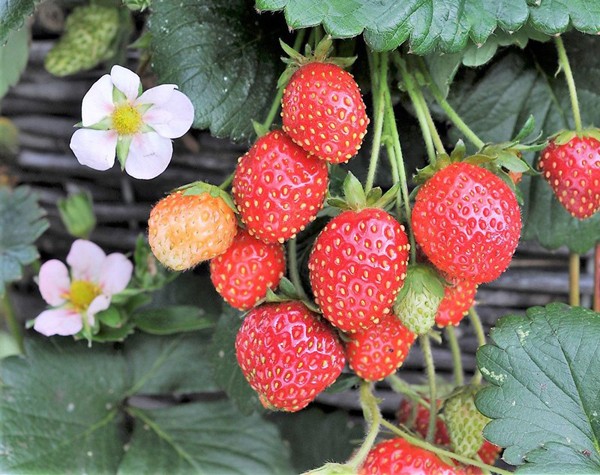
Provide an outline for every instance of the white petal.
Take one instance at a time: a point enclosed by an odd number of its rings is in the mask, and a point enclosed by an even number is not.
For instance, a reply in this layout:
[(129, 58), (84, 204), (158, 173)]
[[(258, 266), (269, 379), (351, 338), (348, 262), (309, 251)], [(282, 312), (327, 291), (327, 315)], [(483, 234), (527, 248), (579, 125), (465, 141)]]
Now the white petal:
[(61, 309), (53, 309), (42, 312), (35, 320), (34, 329), (45, 336), (60, 335), (64, 336), (77, 334), (83, 328), (81, 315), (70, 309), (63, 308)]
[(65, 300), (64, 296), (69, 293), (70, 287), (70, 280), (67, 267), (59, 260), (53, 259), (43, 264), (40, 269), (38, 281), (40, 292), (43, 298), (49, 305), (56, 306), (63, 304)]
[(104, 262), (106, 255), (102, 249), (96, 244), (90, 241), (78, 239), (72, 245), (66, 260), (70, 267), (73, 280), (81, 280), (96, 283), (99, 281), (100, 271)]
[(153, 131), (148, 133), (138, 134), (133, 138), (125, 165), (126, 172), (132, 177), (140, 179), (151, 179), (161, 174), (167, 167), (170, 162), (173, 151), (171, 140), (163, 137)]
[(94, 325), (95, 315), (99, 312), (107, 309), (110, 306), (111, 298), (105, 295), (99, 295), (91, 302), (87, 310), (87, 315), (88, 321), (90, 325)]
[(114, 86), (124, 94), (132, 104), (138, 96), (140, 84), (141, 84), (140, 77), (132, 71), (118, 65), (114, 65), (111, 70), (111, 76)]
[(189, 130), (192, 125), (194, 117), (194, 109), (192, 104), (188, 97), (179, 91), (172, 90), (170, 99), (166, 103), (152, 107), (143, 115), (143, 122), (149, 125), (158, 133), (164, 137), (173, 138), (177, 138), (182, 136)]
[(118, 137), (116, 132), (111, 130), (107, 131), (88, 129), (79, 129), (73, 135), (71, 139), (70, 146), (80, 164), (102, 171), (109, 169), (114, 165), (115, 160), (117, 139)]
[(125, 289), (131, 279), (133, 268), (133, 264), (122, 254), (118, 253), (114, 253), (107, 256), (102, 265), (99, 278), (99, 284), (105, 295), (112, 295)]
[(142, 94), (136, 101), (136, 105), (141, 104), (153, 104), (157, 106), (161, 106), (169, 101), (172, 93), (177, 87), (175, 84), (162, 84), (155, 87), (149, 89)]
[(99, 122), (105, 118), (111, 115), (114, 110), (114, 105), (112, 99), (113, 84), (110, 76), (106, 74), (93, 84), (82, 100), (82, 126), (87, 127)]

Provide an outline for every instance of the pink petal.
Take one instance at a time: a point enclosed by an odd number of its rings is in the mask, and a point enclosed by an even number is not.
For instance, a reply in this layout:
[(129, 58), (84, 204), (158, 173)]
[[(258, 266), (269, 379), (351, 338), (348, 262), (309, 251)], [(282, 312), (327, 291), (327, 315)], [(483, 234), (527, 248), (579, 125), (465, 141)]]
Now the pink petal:
[(106, 74), (93, 84), (82, 100), (82, 126), (87, 127), (99, 122), (112, 114), (114, 107), (112, 98), (113, 84), (110, 76)]
[(107, 254), (97, 245), (90, 241), (79, 239), (72, 244), (71, 248), (66, 260), (70, 267), (73, 280), (80, 280), (97, 283), (99, 279), (101, 269)]
[(87, 310), (87, 316), (89, 324), (92, 325), (94, 324), (95, 316), (98, 312), (105, 310), (110, 306), (111, 298), (105, 295), (99, 295), (91, 302)]
[(129, 102), (133, 103), (138, 96), (140, 86), (141, 82), (139, 76), (132, 71), (118, 65), (114, 65), (111, 70), (111, 76), (114, 86), (126, 96)]
[(147, 132), (149, 133), (138, 134), (134, 136), (130, 147), (128, 156), (125, 165), (126, 172), (132, 177), (140, 179), (151, 179), (161, 174), (167, 167), (170, 162), (173, 151), (173, 147), (170, 139), (165, 138), (154, 132)]
[(179, 91), (173, 90), (169, 101), (163, 104), (151, 107), (143, 116), (143, 121), (154, 129), (158, 133), (164, 137), (173, 138), (177, 138), (182, 136), (189, 130), (192, 125), (194, 117), (194, 108), (189, 98)]
[(49, 305), (56, 306), (63, 304), (65, 300), (64, 296), (69, 293), (70, 287), (70, 280), (67, 267), (59, 260), (53, 259), (43, 264), (40, 269), (38, 280), (40, 292), (43, 298)]
[(99, 284), (105, 295), (113, 295), (125, 289), (131, 279), (133, 268), (133, 264), (122, 254), (118, 253), (114, 253), (107, 256), (102, 265), (99, 277)]
[(106, 131), (87, 129), (79, 129), (73, 135), (71, 139), (70, 146), (80, 164), (87, 166), (96, 170), (104, 171), (110, 168), (114, 165), (116, 152), (117, 136), (116, 132), (111, 130)]
[(42, 312), (35, 320), (34, 329), (45, 336), (60, 335), (64, 336), (77, 334), (83, 328), (81, 317), (81, 315), (70, 309), (61, 308), (59, 309), (52, 309)]

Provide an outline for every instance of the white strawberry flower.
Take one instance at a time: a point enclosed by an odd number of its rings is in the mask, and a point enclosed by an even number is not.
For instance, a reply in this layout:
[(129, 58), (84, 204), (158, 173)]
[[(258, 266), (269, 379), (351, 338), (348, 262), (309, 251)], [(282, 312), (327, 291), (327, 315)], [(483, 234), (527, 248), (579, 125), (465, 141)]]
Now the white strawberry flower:
[(106, 170), (112, 167), (117, 156), (122, 168), (132, 177), (140, 179), (151, 179), (161, 174), (169, 165), (173, 152), (172, 139), (180, 137), (188, 131), (193, 123), (194, 113), (193, 105), (187, 96), (178, 90), (175, 84), (161, 84), (142, 93), (140, 77), (129, 69), (116, 65), (111, 69), (111, 73), (103, 76), (93, 85), (83, 98), (82, 105), (82, 127), (73, 134), (70, 144), (71, 149), (80, 163), (96, 170)]

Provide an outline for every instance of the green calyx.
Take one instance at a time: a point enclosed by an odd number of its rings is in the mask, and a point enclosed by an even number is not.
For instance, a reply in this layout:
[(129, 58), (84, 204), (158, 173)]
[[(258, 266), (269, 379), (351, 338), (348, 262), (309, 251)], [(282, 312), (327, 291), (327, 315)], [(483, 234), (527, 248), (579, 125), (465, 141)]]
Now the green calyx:
[(600, 141), (600, 129), (596, 128), (590, 128), (584, 129), (579, 133), (575, 131), (571, 130), (562, 130), (556, 133), (548, 139), (553, 142), (557, 145), (563, 145), (567, 143), (576, 137), (583, 138), (590, 137)]
[(310, 310), (316, 313), (322, 313), (317, 305), (300, 295), (292, 282), (287, 277), (282, 277), (279, 283), (277, 292), (275, 292), (271, 289), (267, 289), (267, 293), (265, 298), (257, 303), (257, 305), (264, 303), (278, 303), (290, 301), (300, 301)]
[(173, 192), (181, 191), (185, 195), (199, 195), (205, 193), (209, 194), (215, 198), (221, 198), (237, 215), (238, 211), (230, 194), (218, 187), (201, 181), (191, 183), (187, 184), (173, 190)]
[(397, 297), (394, 306), (394, 311), (405, 327), (407, 327), (410, 331), (419, 335), (427, 334), (433, 326), (435, 322), (435, 317), (440, 303), (444, 296), (444, 288), (443, 281), (434, 269), (429, 266), (420, 264), (409, 266), (404, 284)]
[(373, 188), (367, 193), (365, 191), (360, 181), (350, 172), (348, 172), (342, 186), (344, 197), (332, 197), (327, 200), (327, 205), (344, 210), (353, 210), (358, 211), (367, 208), (379, 208), (384, 209), (393, 203), (400, 189), (400, 185), (398, 182), (384, 194), (381, 188), (377, 187)]
[(345, 69), (351, 66), (356, 61), (356, 56), (352, 57), (334, 57), (330, 56), (333, 50), (333, 44), (332, 37), (327, 35), (320, 41), (314, 50), (307, 44), (305, 48), (305, 54), (303, 55), (282, 41), (280, 40), (281, 47), (288, 56), (282, 57), (282, 61), (287, 64), (287, 68), (279, 78), (277, 87), (282, 88), (286, 85), (295, 71), (302, 66), (312, 62), (321, 62), (335, 64)]

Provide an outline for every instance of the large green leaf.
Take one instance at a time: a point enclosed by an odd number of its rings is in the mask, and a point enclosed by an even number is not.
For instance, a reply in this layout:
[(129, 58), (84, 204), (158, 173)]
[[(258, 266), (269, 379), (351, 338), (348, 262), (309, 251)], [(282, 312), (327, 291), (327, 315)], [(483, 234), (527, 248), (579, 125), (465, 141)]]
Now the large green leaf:
[[(553, 53), (552, 42), (523, 53), (515, 51), (506, 55), (481, 73), (469, 71), (455, 84), (450, 93), (449, 100), (466, 123), (486, 142), (501, 142), (513, 138), (531, 114), (536, 122), (535, 134), (542, 132), (546, 137), (564, 128), (573, 127), (569, 96), (563, 75), (554, 76), (555, 62), (549, 61)], [(600, 237), (600, 214), (583, 221), (573, 218), (562, 206), (554, 196), (550, 187), (541, 176), (524, 178), (521, 187), (525, 200), (523, 211), (524, 228), (522, 235), (523, 239), (537, 239), (545, 248), (554, 249), (564, 245), (575, 253), (584, 253), (591, 249)], [(600, 46), (600, 39), (581, 35), (571, 35), (567, 40), (567, 46), (574, 73), (582, 108), (583, 123), (587, 125), (600, 125), (600, 59), (594, 50)], [(454, 129), (454, 139), (461, 135)], [(529, 156), (530, 161), (537, 157)]]
[(29, 50), (28, 44), (29, 42), (29, 32), (28, 28), (21, 28), (20, 30), (11, 32), (8, 36), (6, 44), (0, 46), (0, 98), (4, 96), (10, 87), (16, 84), (20, 77), (27, 63)]
[[(121, 346), (95, 345), (90, 349), (86, 343), (63, 338), (26, 340), (26, 357), (8, 357), (0, 362), (0, 473), (9, 474), (134, 473), (287, 473), (287, 451), (278, 437), (275, 427), (256, 416), (247, 419), (217, 393), (206, 358), (207, 337), (186, 332), (173, 338), (138, 335), (130, 338)], [(206, 401), (158, 410), (147, 409), (156, 406), (155, 400), (131, 396), (148, 395), (170, 396), (193, 391), (211, 392)]]
[(282, 33), (275, 28), (263, 29), (259, 24), (257, 15), (246, 0), (155, 0), (153, 4), (152, 13), (149, 19), (149, 28), (152, 35), (151, 51), (153, 68), (162, 83), (175, 83), (192, 101), (195, 108), (194, 126), (200, 128), (210, 128), (211, 133), (218, 137), (230, 137), (236, 140), (246, 140), (253, 134), (251, 119), (262, 120), (275, 94), (277, 78), (284, 65), (279, 59), (280, 53), (278, 38)]
[(288, 452), (283, 445), (276, 428), (256, 415), (244, 418), (227, 400), (211, 402), (188, 404), (170, 408), (149, 410), (131, 409), (130, 413), (145, 424), (138, 424), (133, 435), (133, 440), (119, 470), (120, 475), (154, 474), (187, 475), (192, 473), (217, 475), (234, 474), (283, 474), (292, 472), (289, 463)]
[(322, 24), (326, 32), (337, 38), (348, 38), (364, 33), (365, 40), (375, 50), (393, 50), (408, 39), (411, 51), (417, 54), (425, 54), (437, 49), (447, 53), (461, 51), (471, 39), (474, 44), (483, 44), (499, 27), (506, 32), (514, 32), (527, 25), (544, 34), (561, 33), (572, 27), (587, 33), (597, 33), (600, 29), (600, 3), (595, 0), (546, 0), (539, 2), (524, 0), (408, 0), (400, 2), (393, 0), (383, 0), (376, 2), (367, 0), (257, 0), (256, 5), (259, 10), (284, 10), (287, 23), (292, 28), (303, 28)]
[(26, 17), (32, 14), (35, 6), (41, 0), (0, 0), (0, 44), (4, 44), (11, 30), (16, 30), (22, 26)]
[(492, 343), (481, 347), (477, 354), (478, 367), (490, 385), (479, 393), (476, 401), (478, 409), (493, 420), (485, 427), (484, 434), (490, 441), (506, 448), (503, 457), (508, 463), (522, 466), (518, 473), (551, 473), (555, 474), (600, 473), (600, 379), (598, 375), (598, 363), (600, 359), (600, 314), (581, 308), (572, 308), (562, 304), (552, 304), (544, 308), (536, 307), (528, 310), (526, 317), (508, 316), (501, 319), (491, 334)]
[(27, 186), (21, 186), (13, 190), (0, 186), (0, 297), (4, 294), (6, 284), (22, 278), (22, 266), (29, 264), (39, 257), (37, 249), (33, 243), (48, 228), (48, 223), (44, 217), (45, 211), (37, 204), (37, 198)]

